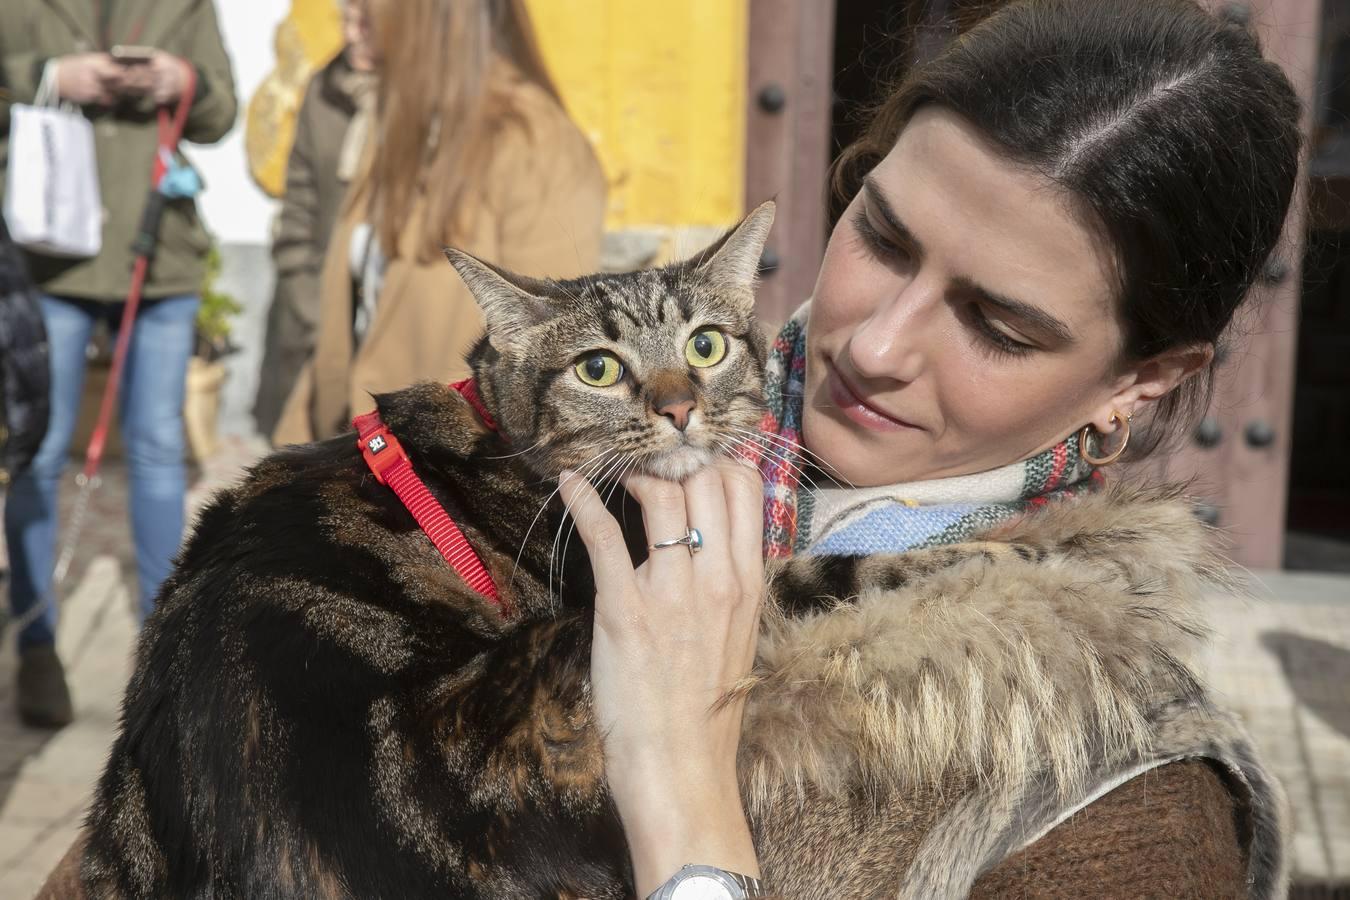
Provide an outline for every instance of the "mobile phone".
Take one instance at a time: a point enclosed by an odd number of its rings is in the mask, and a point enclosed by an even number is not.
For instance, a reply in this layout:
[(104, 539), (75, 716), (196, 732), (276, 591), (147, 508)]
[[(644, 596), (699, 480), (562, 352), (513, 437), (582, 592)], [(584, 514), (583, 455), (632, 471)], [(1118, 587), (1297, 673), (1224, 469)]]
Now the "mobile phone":
[(132, 45), (115, 45), (110, 51), (112, 58), (123, 65), (137, 65), (146, 64), (150, 62), (155, 51), (152, 47)]

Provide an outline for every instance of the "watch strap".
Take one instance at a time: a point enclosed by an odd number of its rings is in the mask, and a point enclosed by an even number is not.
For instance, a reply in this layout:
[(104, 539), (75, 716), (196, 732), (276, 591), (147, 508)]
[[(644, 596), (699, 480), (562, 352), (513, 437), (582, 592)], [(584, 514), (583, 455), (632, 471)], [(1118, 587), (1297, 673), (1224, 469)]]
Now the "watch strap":
[(684, 866), (665, 883), (649, 896), (646, 900), (667, 900), (675, 895), (675, 891), (683, 880), (700, 875), (705, 877), (715, 874), (725, 881), (730, 881), (741, 893), (732, 899), (769, 897), (770, 894), (760, 879), (711, 866), (690, 864)]

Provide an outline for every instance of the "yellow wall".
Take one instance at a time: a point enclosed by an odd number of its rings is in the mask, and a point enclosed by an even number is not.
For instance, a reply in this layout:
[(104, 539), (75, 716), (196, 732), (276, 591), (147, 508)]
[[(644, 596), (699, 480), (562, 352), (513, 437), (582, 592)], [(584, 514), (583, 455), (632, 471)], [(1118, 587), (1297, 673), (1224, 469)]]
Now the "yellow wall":
[(743, 0), (680, 0), (668, 2), (630, 0), (527, 0), (543, 52), (569, 110), (594, 143), (611, 183), (609, 227), (721, 225), (734, 221), (742, 213), (747, 5)]
[[(744, 140), (745, 56), (748, 10), (746, 0), (527, 0), (543, 53), (570, 113), (593, 142), (611, 184), (607, 224), (612, 231), (653, 226), (659, 230), (725, 226), (742, 213)], [(292, 0), (292, 12), (277, 34), (278, 70), (257, 94), (250, 109), (249, 152), (256, 179), (272, 194), (280, 191), (295, 109), (306, 77), (335, 53), (341, 39), (334, 0)]]

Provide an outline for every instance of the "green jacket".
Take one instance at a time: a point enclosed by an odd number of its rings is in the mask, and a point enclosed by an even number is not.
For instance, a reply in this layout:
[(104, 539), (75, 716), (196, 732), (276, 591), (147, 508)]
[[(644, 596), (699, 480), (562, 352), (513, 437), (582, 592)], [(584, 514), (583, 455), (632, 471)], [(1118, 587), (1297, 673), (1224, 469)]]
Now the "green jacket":
[[(237, 106), (230, 63), (223, 45), (212, 0), (101, 0), (107, 12), (107, 29), (100, 24), (97, 0), (0, 0), (0, 170), (8, 167), (9, 104), (32, 102), (45, 60), (63, 55), (104, 49), (120, 43), (153, 46), (186, 59), (196, 67), (199, 84), (183, 138), (188, 141), (211, 144), (225, 135), (235, 122)], [(112, 301), (122, 300), (129, 288), (133, 258), (130, 248), (147, 198), (158, 135), (157, 117), (150, 101), (115, 108), (87, 107), (84, 112), (94, 125), (102, 201), (105, 209), (102, 252), (94, 259), (74, 260), (28, 255), (34, 281), (49, 294)], [(175, 200), (167, 205), (159, 231), (159, 244), (143, 295), (152, 298), (200, 292), (209, 240), (191, 200)]]

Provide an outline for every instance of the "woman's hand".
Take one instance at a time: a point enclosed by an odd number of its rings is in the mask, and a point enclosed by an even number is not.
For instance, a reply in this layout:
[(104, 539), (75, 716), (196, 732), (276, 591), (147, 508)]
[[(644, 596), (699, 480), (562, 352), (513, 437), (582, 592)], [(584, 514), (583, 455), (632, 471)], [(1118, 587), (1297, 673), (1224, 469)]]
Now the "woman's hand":
[(62, 56), (56, 59), (56, 86), (58, 96), (63, 100), (80, 105), (112, 105), (123, 69), (108, 53), (91, 52)]
[(589, 483), (572, 473), (563, 473), (561, 492), (590, 555), (597, 590), (591, 669), (594, 712), (604, 738), (606, 775), (631, 848), (639, 897), (647, 896), (686, 863), (707, 864), (757, 877), (759, 873), (736, 779), (736, 758), (744, 702), (716, 704), (750, 670), (754, 657), (762, 592), (762, 487), (757, 471), (728, 459), (700, 471), (681, 484), (636, 475), (625, 480), (626, 489), (641, 504), (648, 543), (683, 537), (688, 526), (700, 529), (704, 548), (692, 556), (684, 546), (656, 549), (634, 570), (620, 528)]
[(146, 62), (124, 66), (117, 88), (120, 95), (135, 97), (147, 96), (157, 105), (169, 105), (177, 102), (186, 87), (189, 64), (181, 58), (161, 50), (155, 50)]

